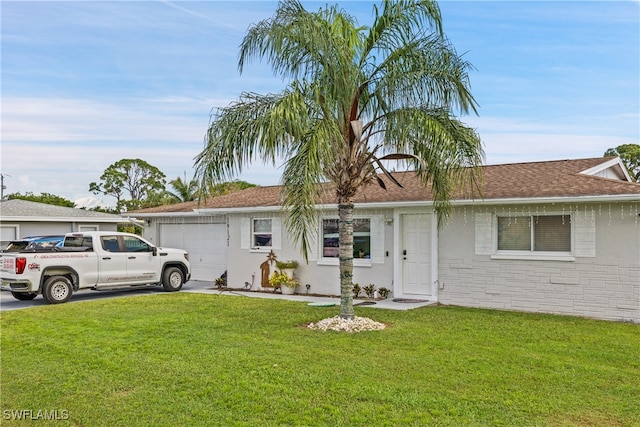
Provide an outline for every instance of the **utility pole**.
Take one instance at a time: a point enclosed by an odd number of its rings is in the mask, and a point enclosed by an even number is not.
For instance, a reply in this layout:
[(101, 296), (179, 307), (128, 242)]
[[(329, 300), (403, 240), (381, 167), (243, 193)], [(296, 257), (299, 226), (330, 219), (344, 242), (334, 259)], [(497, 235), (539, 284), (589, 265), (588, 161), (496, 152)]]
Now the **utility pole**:
[[(4, 186), (4, 182), (5, 174), (0, 174), (0, 200), (4, 200), (4, 191), (6, 188), (5, 184)], [(7, 175), (5, 176), (9, 176), (11, 175)]]

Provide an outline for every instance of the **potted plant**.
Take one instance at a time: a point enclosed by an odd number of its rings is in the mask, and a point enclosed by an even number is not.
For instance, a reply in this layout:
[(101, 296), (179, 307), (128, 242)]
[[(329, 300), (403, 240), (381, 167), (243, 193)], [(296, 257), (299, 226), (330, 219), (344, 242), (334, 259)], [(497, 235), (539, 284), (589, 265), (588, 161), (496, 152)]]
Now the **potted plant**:
[(380, 297), (380, 298), (385, 299), (387, 298), (390, 292), (391, 291), (387, 288), (385, 287), (381, 287), (378, 289), (378, 293)]
[(299, 264), (298, 261), (292, 260), (287, 260), (285, 261), (276, 261), (276, 265), (277, 269), (287, 274), (289, 278), (293, 278), (293, 274), (295, 269), (297, 268)]
[(366, 286), (365, 286), (362, 288), (369, 299), (374, 298), (375, 286), (374, 284), (370, 284)]
[(276, 272), (270, 276), (269, 280), (269, 284), (275, 288), (275, 289), (280, 288), (282, 294), (289, 295), (295, 293), (295, 289), (300, 283), (299, 281), (292, 278), (282, 271)]

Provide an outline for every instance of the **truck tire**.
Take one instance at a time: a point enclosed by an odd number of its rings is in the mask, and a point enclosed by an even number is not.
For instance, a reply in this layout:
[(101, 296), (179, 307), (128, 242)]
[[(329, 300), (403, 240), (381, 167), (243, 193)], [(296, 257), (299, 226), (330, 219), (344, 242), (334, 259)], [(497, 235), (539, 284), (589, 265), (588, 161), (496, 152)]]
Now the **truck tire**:
[(179, 268), (175, 267), (170, 267), (164, 270), (163, 277), (163, 289), (168, 292), (172, 292), (179, 291), (182, 287), (184, 283), (184, 276), (182, 272)]
[(72, 297), (73, 289), (71, 282), (65, 276), (50, 276), (44, 283), (42, 295), (46, 302), (50, 304), (54, 304), (63, 303), (67, 301)]
[(27, 292), (19, 292), (11, 291), (12, 296), (18, 300), (26, 301), (33, 300), (37, 295), (37, 293)]

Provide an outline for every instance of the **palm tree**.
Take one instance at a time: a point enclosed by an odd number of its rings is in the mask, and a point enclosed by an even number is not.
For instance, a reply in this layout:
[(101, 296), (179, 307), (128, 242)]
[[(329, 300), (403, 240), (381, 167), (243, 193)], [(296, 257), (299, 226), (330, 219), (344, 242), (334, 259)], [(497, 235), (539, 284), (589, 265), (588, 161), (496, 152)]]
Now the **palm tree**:
[(359, 189), (371, 183), (385, 184), (378, 173), (399, 185), (385, 166), (384, 160), (400, 160), (415, 170), (421, 181), (432, 188), (435, 208), (440, 219), (450, 210), (450, 199), (455, 188), (463, 182), (477, 183), (476, 166), (481, 165), (484, 154), (479, 136), (456, 117), (451, 110), (458, 109), (461, 113), (476, 112), (477, 104), (470, 92), (467, 71), (473, 67), (460, 57), (443, 33), (439, 6), (434, 0), (408, 0), (384, 1), (380, 7), (374, 6), (374, 18), (371, 27), (359, 26), (354, 18), (336, 6), (327, 6), (317, 12), (307, 12), (297, 0), (282, 0), (274, 16), (250, 27), (241, 45), (239, 60), (240, 74), (249, 60), (266, 58), (275, 73), (291, 81), (280, 94), (243, 93), (238, 101), (214, 113), (205, 138), (205, 148), (196, 158), (196, 174), (203, 187), (233, 176), (254, 156), (274, 164), (280, 159), (285, 159), (283, 175), (283, 207), (287, 212), (285, 224), (299, 245), (306, 259), (312, 241), (310, 231), (318, 229), (317, 205), (320, 199), (320, 184), (329, 181), (333, 186), (339, 210), (339, 261), (341, 300), (340, 317), (347, 319), (354, 318), (352, 295), (353, 249), (353, 197)]
[(184, 180), (179, 177), (169, 182), (169, 183), (173, 188), (175, 192), (166, 191), (166, 195), (171, 199), (178, 202), (184, 202), (193, 201), (197, 199), (199, 195), (199, 189), (198, 180), (194, 179), (187, 181), (186, 174), (185, 174)]

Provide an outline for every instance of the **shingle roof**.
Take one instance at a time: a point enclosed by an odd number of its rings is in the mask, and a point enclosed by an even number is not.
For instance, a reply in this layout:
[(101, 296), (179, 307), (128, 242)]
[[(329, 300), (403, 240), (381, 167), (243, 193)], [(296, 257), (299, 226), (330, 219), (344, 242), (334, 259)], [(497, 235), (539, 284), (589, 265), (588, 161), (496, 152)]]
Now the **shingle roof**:
[[(459, 190), (452, 200), (463, 200), (480, 199), (489, 200), (593, 196), (616, 195), (637, 195), (640, 201), (640, 184), (631, 182), (583, 174), (581, 172), (605, 163), (611, 158), (598, 158), (490, 165), (482, 167), (482, 197), (466, 189)], [(141, 213), (189, 212), (195, 209), (219, 209), (280, 206), (281, 186), (268, 186), (266, 187), (254, 187), (201, 202), (188, 202), (177, 205), (163, 206), (137, 211)], [(432, 193), (429, 187), (424, 187), (417, 178), (415, 172), (401, 172), (393, 175), (403, 185), (402, 189), (385, 178), (386, 190), (375, 184), (363, 188), (354, 198), (355, 203), (409, 202), (414, 201), (427, 201), (432, 199)], [(328, 204), (337, 203), (328, 183), (323, 190), (323, 203)]]
[(50, 218), (72, 218), (76, 220), (96, 220), (112, 222), (116, 223), (125, 221), (125, 219), (118, 215), (73, 208), (40, 203), (18, 199), (4, 200), (0, 202), (0, 215), (3, 219), (10, 218), (31, 218), (35, 219)]

